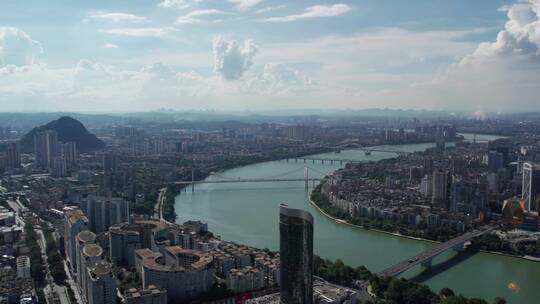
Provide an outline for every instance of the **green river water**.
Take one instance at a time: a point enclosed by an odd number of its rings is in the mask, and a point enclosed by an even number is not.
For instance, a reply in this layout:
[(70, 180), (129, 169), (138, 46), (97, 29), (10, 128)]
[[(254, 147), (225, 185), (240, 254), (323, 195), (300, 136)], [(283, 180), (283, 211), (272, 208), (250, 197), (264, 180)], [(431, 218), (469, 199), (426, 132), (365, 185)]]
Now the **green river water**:
[[(196, 185), (193, 194), (190, 188), (176, 197), (175, 209), (178, 216), (178, 222), (189, 220), (201, 220), (207, 222), (210, 230), (224, 239), (261, 248), (279, 249), (278, 218), (278, 204), (285, 202), (291, 207), (307, 209), (313, 214), (315, 220), (314, 237), (315, 253), (323, 257), (342, 260), (352, 266), (364, 265), (374, 272), (382, 270), (400, 261), (407, 259), (431, 246), (431, 243), (403, 238), (378, 232), (360, 229), (337, 223), (326, 217), (310, 204), (304, 181), (295, 182), (202, 184)], [(424, 270), (419, 266), (403, 274), (403, 276), (426, 284), (436, 291), (444, 287), (448, 287), (469, 297), (479, 297), (490, 301), (497, 296), (505, 297), (509, 303), (520, 304), (540, 304), (540, 263), (512, 257), (483, 253), (457, 253), (450, 251), (434, 259), (432, 269)], [(311, 177), (321, 176), (318, 172), (329, 173), (339, 168), (339, 163), (326, 164), (289, 160), (283, 160), (256, 164), (224, 171), (208, 177), (208, 179), (285, 177), (290, 178), (303, 178), (305, 165), (311, 168), (309, 172)], [(337, 154), (332, 153), (316, 155), (321, 158), (371, 160), (378, 160), (396, 156), (392, 153), (374, 152), (368, 156), (357, 150), (347, 150)], [(433, 144), (411, 144), (395, 146), (382, 146), (378, 148), (410, 152), (424, 150)], [(478, 135), (477, 140), (492, 139), (497, 137), (492, 136)]]

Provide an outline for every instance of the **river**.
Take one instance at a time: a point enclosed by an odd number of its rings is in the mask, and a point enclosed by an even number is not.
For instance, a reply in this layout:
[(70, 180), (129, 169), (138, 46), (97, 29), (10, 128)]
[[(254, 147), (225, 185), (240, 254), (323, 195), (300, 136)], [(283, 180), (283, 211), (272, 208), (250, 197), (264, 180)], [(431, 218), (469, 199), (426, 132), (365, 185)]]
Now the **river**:
[[(364, 265), (375, 272), (383, 269), (427, 249), (432, 243), (408, 239), (377, 232), (360, 229), (337, 223), (321, 214), (309, 201), (309, 195), (303, 182), (203, 184), (196, 185), (194, 193), (189, 190), (176, 196), (175, 210), (178, 215), (178, 222), (196, 219), (207, 221), (210, 230), (224, 239), (261, 248), (279, 250), (278, 217), (278, 205), (284, 201), (291, 207), (307, 209), (313, 214), (315, 221), (314, 234), (314, 248), (315, 254), (332, 259), (340, 259), (352, 266)], [(421, 267), (417, 267), (403, 274), (405, 278), (410, 278), (428, 285), (435, 291), (448, 287), (467, 296), (483, 298), (490, 301), (496, 296), (500, 296), (515, 304), (537, 303), (540, 298), (540, 289), (537, 285), (540, 280), (540, 263), (499, 255), (483, 253), (470, 254), (466, 253), (457, 254), (450, 251), (434, 259), (434, 267), (428, 271), (423, 271)], [(290, 160), (286, 161), (282, 160), (256, 164), (229, 170), (208, 177), (208, 179), (285, 177), (290, 178), (303, 178), (305, 165), (309, 167), (309, 177), (321, 176), (319, 172), (329, 173), (339, 168), (339, 163), (324, 162), (326, 164)], [(396, 156), (392, 153), (374, 152), (368, 156), (357, 150), (347, 150), (337, 154), (331, 153), (316, 155), (322, 158), (370, 160), (378, 160)], [(410, 144), (395, 146), (382, 146), (377, 148), (409, 152), (424, 150), (434, 144)], [(477, 140), (487, 140), (497, 138), (493, 136), (477, 136)], [(465, 138), (473, 138), (467, 134)]]

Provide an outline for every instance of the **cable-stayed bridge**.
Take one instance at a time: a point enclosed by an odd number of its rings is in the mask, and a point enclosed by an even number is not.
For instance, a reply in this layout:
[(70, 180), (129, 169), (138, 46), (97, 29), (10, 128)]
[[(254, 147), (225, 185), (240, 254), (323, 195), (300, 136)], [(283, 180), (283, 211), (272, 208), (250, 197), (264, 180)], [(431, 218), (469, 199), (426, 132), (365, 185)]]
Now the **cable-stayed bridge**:
[[(194, 180), (194, 175), (192, 171), (192, 181), (181, 181), (173, 182), (170, 184), (183, 185), (187, 186), (190, 184), (193, 192), (195, 184), (214, 184), (237, 183), (284, 182), (304, 182), (307, 189), (309, 186), (309, 181), (314, 183), (320, 181), (325, 176), (331, 173), (327, 172), (322, 172), (316, 169), (307, 166), (303, 168), (296, 168), (293, 170), (273, 176), (261, 177), (235, 177), (225, 176), (221, 174), (216, 174), (210, 175), (210, 177), (203, 180)], [(300, 171), (304, 171), (304, 176), (299, 178), (298, 174)], [(310, 172), (315, 172), (316, 177), (310, 177)]]

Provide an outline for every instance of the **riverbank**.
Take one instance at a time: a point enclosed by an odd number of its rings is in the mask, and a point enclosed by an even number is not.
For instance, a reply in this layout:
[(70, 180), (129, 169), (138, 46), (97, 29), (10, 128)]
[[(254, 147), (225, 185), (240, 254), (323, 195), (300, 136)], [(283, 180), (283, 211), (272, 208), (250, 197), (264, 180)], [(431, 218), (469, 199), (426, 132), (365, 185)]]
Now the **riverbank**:
[[(338, 224), (341, 224), (358, 229), (366, 230), (402, 238), (423, 242), (436, 244), (440, 244), (441, 242), (433, 240), (422, 238), (409, 236), (401, 234), (397, 232), (391, 232), (379, 229), (366, 228), (365, 226), (357, 225), (350, 223), (345, 220), (337, 218), (331, 215), (326, 212), (312, 200), (311, 195), (311, 191), (309, 200), (312, 206), (313, 206), (322, 214), (326, 217), (332, 220)], [(472, 249), (473, 251), (502, 256), (530, 261), (540, 263), (540, 259), (532, 256), (523, 256), (500, 252), (494, 251), (490, 251), (478, 249)]]
[(341, 219), (334, 217), (327, 213), (314, 202), (310, 196), (309, 200), (312, 205), (322, 214), (328, 218), (336, 222), (336, 223), (346, 225), (354, 228), (359, 229), (381, 233), (398, 237), (429, 243), (440, 243), (440, 242), (432, 240), (420, 238), (416, 237), (408, 236), (395, 232), (391, 232), (379, 229), (366, 228), (365, 226), (357, 225), (353, 224)]

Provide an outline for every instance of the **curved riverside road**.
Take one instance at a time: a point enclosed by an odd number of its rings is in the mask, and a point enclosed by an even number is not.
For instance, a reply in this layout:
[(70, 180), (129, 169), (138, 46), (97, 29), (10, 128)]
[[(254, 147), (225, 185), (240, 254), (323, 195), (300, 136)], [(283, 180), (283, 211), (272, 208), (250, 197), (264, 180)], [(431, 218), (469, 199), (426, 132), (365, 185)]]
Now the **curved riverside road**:
[[(277, 183), (200, 184), (195, 187), (195, 193), (183, 192), (177, 197), (175, 206), (179, 222), (192, 219), (199, 219), (208, 222), (210, 230), (224, 239), (257, 247), (278, 250), (279, 246), (278, 221), (278, 205), (284, 201), (292, 208), (303, 208), (309, 210), (314, 217), (314, 248), (316, 254), (333, 259), (339, 258), (351, 266), (365, 265), (374, 272), (378, 272), (413, 256), (437, 244), (396, 237), (391, 235), (360, 229), (337, 223), (320, 213), (309, 201), (309, 194), (305, 190), (303, 182)], [(468, 296), (481, 297), (490, 301), (496, 296), (503, 296), (511, 303), (519, 304), (536, 303), (540, 296), (540, 263), (499, 255), (480, 253), (473, 255), (457, 255), (450, 249), (434, 259), (431, 273), (422, 273), (422, 267), (418, 266), (404, 273), (403, 276), (409, 278), (416, 277), (436, 291), (444, 287), (449, 287)], [(207, 179), (234, 178), (263, 178), (269, 176), (275, 176), (298, 169), (298, 175), (290, 178), (303, 178), (303, 162), (272, 161), (228, 170)], [(374, 152), (367, 157), (364, 152), (351, 150), (338, 153), (321, 154), (316, 157), (370, 160), (395, 157), (395, 154)], [(383, 147), (385, 149), (395, 149), (410, 152), (424, 149), (434, 145), (428, 144)], [(319, 171), (330, 173), (339, 168), (339, 164), (308, 164)]]

